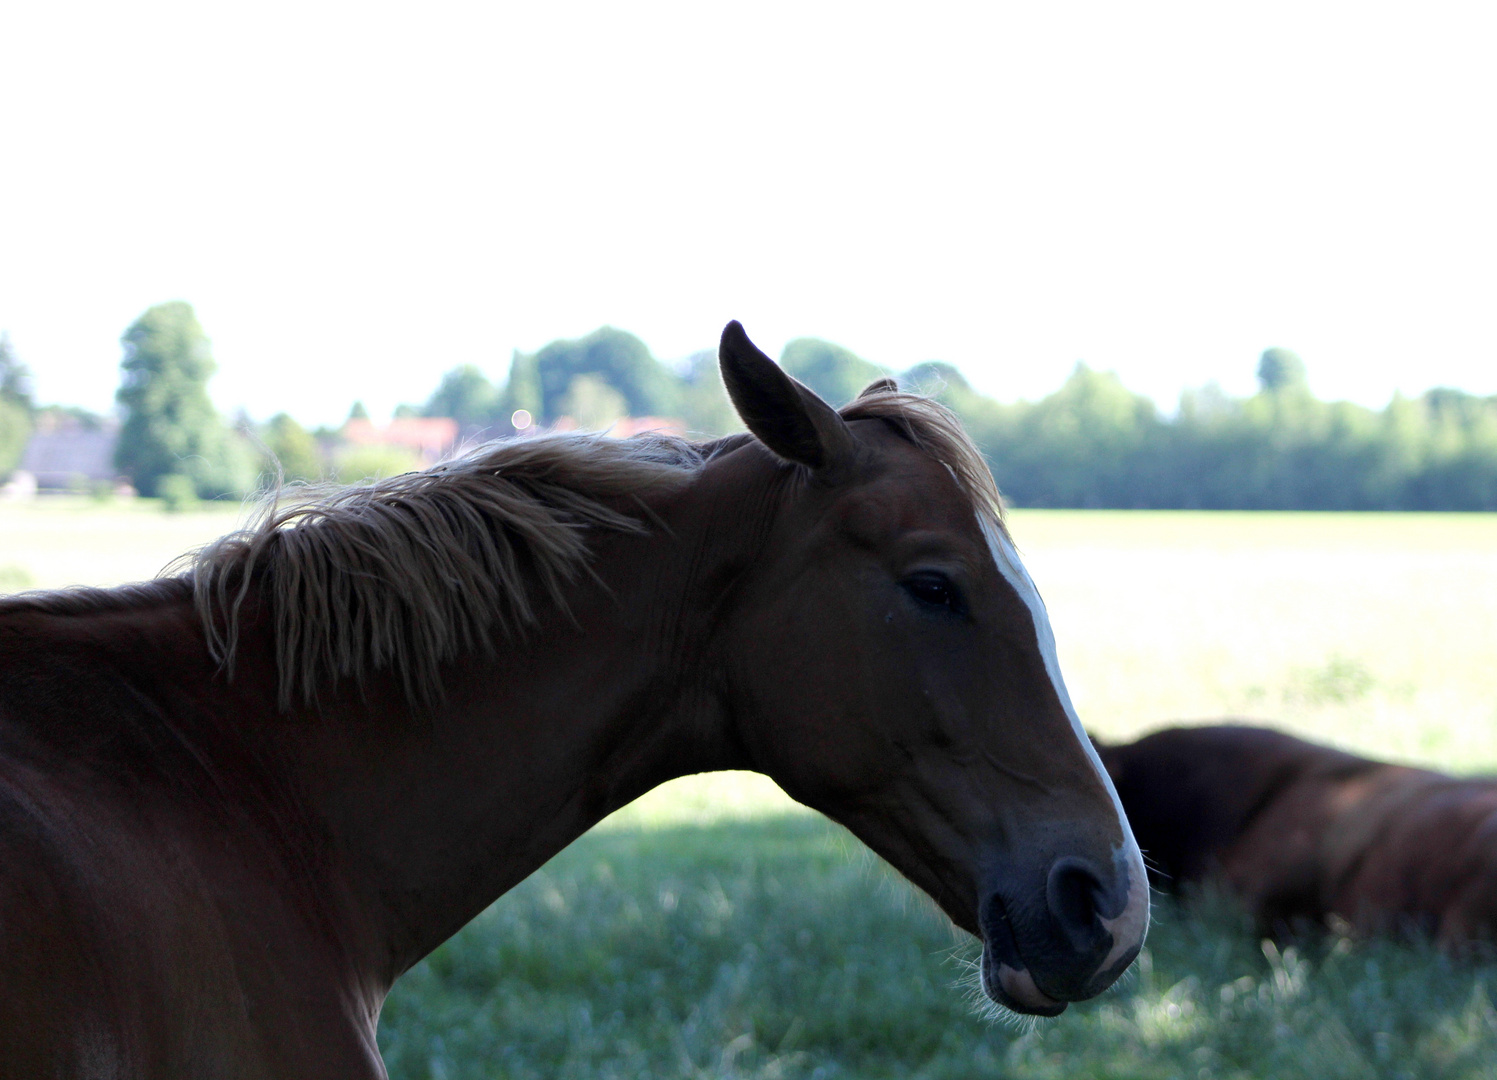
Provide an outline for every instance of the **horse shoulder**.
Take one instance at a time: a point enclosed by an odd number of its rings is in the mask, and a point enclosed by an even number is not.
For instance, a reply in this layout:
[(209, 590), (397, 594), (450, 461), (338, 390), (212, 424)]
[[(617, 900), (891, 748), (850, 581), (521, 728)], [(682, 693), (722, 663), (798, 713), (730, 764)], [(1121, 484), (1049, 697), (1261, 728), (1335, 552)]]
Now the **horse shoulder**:
[(28, 659), (21, 669), (0, 667), (0, 1077), (208, 1075), (226, 1077), (383, 1076), (374, 1046), (372, 1009), (340, 983), (336, 952), (318, 923), (284, 895), (285, 861), (251, 819), (227, 805), (210, 814), (212, 777), (187, 778), (179, 738), (162, 741), (148, 707), (116, 693), (90, 708), (90, 691), (107, 691), (108, 673), (70, 672), (67, 662), (39, 665)]
[(1370, 871), (1357, 883), (1364, 895), (1377, 898), (1379, 906), (1394, 915), (1413, 918), (1433, 931), (1444, 944), (1493, 937), (1497, 929), (1497, 780), (1441, 777), (1422, 784), (1413, 795), (1389, 813), (1390, 823)]
[(1245, 809), (1240, 832), (1222, 855), (1223, 874), (1264, 924), (1283, 924), (1323, 918), (1330, 909), (1325, 890), (1327, 837), (1348, 805), (1355, 804), (1361, 791), (1385, 766), (1275, 731), (1249, 731), (1240, 743), (1238, 775), (1241, 788), (1252, 797)]
[(1462, 854), (1463, 874), (1443, 903), (1436, 932), (1437, 942), (1448, 950), (1457, 950), (1477, 941), (1490, 946), (1497, 942), (1497, 779), (1484, 779), (1481, 783), (1474, 821), (1464, 844)]
[[(1404, 921), (1429, 922), (1429, 906), (1419, 895), (1426, 890), (1419, 880), (1449, 840), (1429, 833), (1419, 820), (1441, 815), (1436, 807), (1455, 780), (1427, 770), (1385, 763), (1342, 784), (1335, 797), (1333, 819), (1329, 822), (1321, 847), (1321, 891), (1327, 907), (1363, 931), (1389, 930)], [(1435, 845), (1434, 849), (1417, 850), (1419, 845)]]
[(95, 1067), (100, 1074), (124, 1071), (106, 1066), (123, 1064), (117, 1043), (111, 1036), (118, 1027), (100, 993), (99, 971), (90, 935), (76, 917), (76, 897), (66, 880), (66, 869), (40, 827), (32, 799), (17, 789), (11, 778), (0, 773), (0, 1076), (76, 1075)]

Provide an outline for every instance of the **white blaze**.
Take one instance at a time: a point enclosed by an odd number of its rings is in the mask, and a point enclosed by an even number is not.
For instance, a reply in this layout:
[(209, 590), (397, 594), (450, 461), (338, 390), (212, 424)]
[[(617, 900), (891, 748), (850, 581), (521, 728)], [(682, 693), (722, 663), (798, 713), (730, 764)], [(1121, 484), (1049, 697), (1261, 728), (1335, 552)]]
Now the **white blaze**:
[(998, 569), (1029, 609), (1036, 632), (1037, 642), (1046, 670), (1076, 736), (1099, 778), (1112, 799), (1124, 836), (1123, 844), (1114, 851), (1114, 860), (1125, 863), (1129, 876), (1129, 898), (1124, 911), (1114, 920), (1102, 920), (1104, 926), (1114, 937), (1113, 951), (1101, 966), (1105, 970), (1125, 951), (1140, 940), (1148, 922), (1147, 872), (1118, 795), (1108, 773), (1081, 723), (1070, 698), (1060, 671), (1053, 632), (1043, 600), (1011, 541), (987, 515), (979, 513), (979, 523)]

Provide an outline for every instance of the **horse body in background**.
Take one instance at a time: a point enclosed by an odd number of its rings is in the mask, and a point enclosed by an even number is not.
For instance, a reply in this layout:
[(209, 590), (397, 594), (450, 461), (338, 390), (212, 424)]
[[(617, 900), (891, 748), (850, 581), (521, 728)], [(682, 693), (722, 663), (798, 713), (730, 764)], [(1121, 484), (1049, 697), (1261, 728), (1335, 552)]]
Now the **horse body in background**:
[(1173, 890), (1214, 877), (1240, 898), (1264, 927), (1283, 929), (1304, 921), (1320, 924), (1336, 916), (1361, 932), (1420, 930), (1447, 948), (1497, 939), (1497, 778), (1454, 778), (1436, 772), (1366, 759), (1259, 726), (1222, 725), (1165, 729), (1127, 745), (1098, 745), (1159, 886)]
[(982, 984), (993, 999), (1022, 1012), (1052, 1014), (1109, 986), (1139, 950), (1147, 923), (1147, 884), (1137, 846), (1060, 681), (1045, 612), (1007, 537), (987, 467), (941, 407), (879, 384), (840, 414), (783, 374), (731, 323), (721, 346), (724, 381), (750, 433), (700, 445), (669, 439), (535, 438), (494, 445), (447, 466), (327, 497), (209, 546), (181, 576), (128, 588), (18, 597), (0, 603), (0, 1076), (383, 1076), (374, 1034), (383, 997), (399, 975), (592, 824), (668, 778), (714, 769), (755, 769), (851, 829), (983, 941)]

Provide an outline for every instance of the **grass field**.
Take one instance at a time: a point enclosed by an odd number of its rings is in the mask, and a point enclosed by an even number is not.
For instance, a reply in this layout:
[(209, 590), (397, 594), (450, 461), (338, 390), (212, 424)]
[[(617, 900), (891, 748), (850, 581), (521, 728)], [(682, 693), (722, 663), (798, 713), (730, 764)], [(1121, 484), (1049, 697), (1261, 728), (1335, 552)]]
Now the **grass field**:
[[(482, 916), (399, 983), (382, 1019), (381, 1038), (394, 1077), (1485, 1077), (1497, 1074), (1497, 965), (1446, 961), (1419, 945), (1329, 940), (1282, 952), (1261, 943), (1221, 899), (1184, 912), (1162, 903), (1146, 953), (1127, 984), (1055, 1021), (1021, 1029), (977, 1019), (961, 987), (972, 951), (927, 904), (837, 828), (791, 804), (762, 778), (731, 774), (670, 784), (604, 822)], [(1466, 772), (1497, 767), (1497, 515), (1335, 515), (1015, 511), (1012, 528), (1052, 611), (1063, 665), (1083, 718), (1102, 735), (1125, 738), (1175, 719), (1246, 715), (1354, 749)], [(0, 507), (0, 589), (130, 580), (233, 525), (233, 511), (166, 516), (149, 507), (81, 504)]]
[(157, 501), (141, 499), (100, 502), (85, 498), (56, 498), (24, 503), (0, 503), (0, 592), (32, 588), (60, 588), (72, 585), (112, 585), (155, 577), (170, 560), (234, 528), (242, 516), (240, 504), (202, 504), (204, 509), (183, 513), (164, 513)]
[(700, 823), (610, 827), (588, 834), (481, 916), (398, 983), (381, 1020), (381, 1043), (393, 1077), (450, 1080), (488, 1078), (915, 1078), (951, 1080), (978, 1078), (1264, 1078), (1270, 1080), (1389, 1077), (1429, 1080), (1490, 1078), (1497, 1063), (1497, 966), (1450, 962), (1421, 946), (1327, 941), (1300, 951), (1266, 946), (1219, 900), (1189, 913), (1160, 903), (1149, 944), (1125, 985), (1054, 1020), (1022, 1027), (982, 1020), (969, 1001), (971, 945), (956, 940), (945, 920), (832, 826), (811, 814), (767, 814)]

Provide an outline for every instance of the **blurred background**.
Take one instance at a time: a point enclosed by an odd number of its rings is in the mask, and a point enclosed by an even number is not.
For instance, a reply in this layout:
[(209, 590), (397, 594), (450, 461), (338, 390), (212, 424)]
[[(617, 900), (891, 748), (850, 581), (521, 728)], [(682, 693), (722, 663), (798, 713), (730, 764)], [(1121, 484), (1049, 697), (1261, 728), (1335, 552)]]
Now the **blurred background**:
[[(1245, 716), (1361, 752), (1466, 772), (1497, 769), (1497, 149), (1497, 15), (1472, 3), (1398, 9), (1331, 3), (1201, 5), (545, 5), (268, 3), (236, 8), (144, 2), (11, 6), (0, 26), (0, 591), (136, 580), (235, 525), (247, 499), (280, 479), (348, 482), (420, 468), (479, 440), (563, 429), (720, 435), (738, 427), (715, 370), (715, 335), (733, 317), (793, 374), (839, 405), (884, 373), (951, 405), (985, 453), (1013, 511), (1013, 530), (1051, 609), (1069, 685), (1088, 726), (1115, 739), (1181, 720)], [(1263, 948), (1230, 910), (1166, 912), (1132, 984), (1054, 1024), (1018, 1031), (974, 1021), (957, 990), (967, 946), (842, 835), (752, 776), (669, 785), (583, 839), (400, 983), (381, 1031), (394, 1076), (1479, 1076), (1497, 1062), (1497, 973), (1386, 942), (1312, 955)]]

